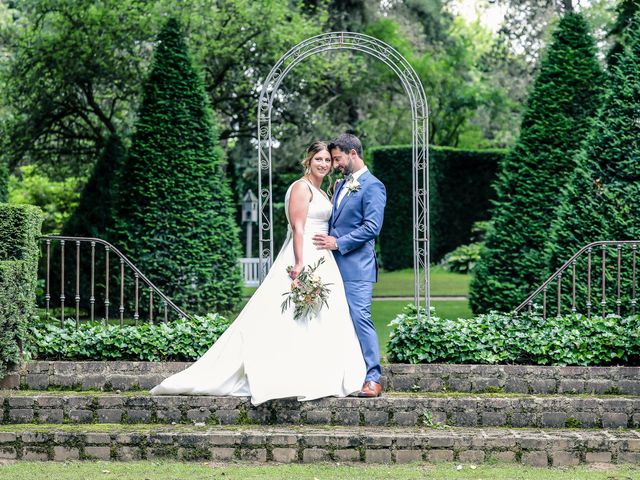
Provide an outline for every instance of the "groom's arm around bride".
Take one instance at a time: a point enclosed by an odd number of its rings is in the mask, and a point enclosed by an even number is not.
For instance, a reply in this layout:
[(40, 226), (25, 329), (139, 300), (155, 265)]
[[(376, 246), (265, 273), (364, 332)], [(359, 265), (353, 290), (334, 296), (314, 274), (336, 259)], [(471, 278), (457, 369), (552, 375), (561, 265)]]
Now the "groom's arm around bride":
[(362, 147), (358, 138), (350, 134), (343, 134), (329, 145), (334, 167), (342, 172), (346, 179), (337, 185), (334, 195), (334, 203), (329, 228), (329, 235), (315, 235), (314, 240), (316, 247), (332, 249), (343, 280), (351, 316), (361, 347), (367, 369), (365, 380), (360, 395), (368, 397), (378, 396), (381, 391), (380, 380), (381, 372), (378, 339), (371, 317), (372, 288), (377, 279), (378, 268), (375, 253), (375, 240), (382, 228), (386, 198), (385, 186), (373, 175), (369, 172), (362, 159)]

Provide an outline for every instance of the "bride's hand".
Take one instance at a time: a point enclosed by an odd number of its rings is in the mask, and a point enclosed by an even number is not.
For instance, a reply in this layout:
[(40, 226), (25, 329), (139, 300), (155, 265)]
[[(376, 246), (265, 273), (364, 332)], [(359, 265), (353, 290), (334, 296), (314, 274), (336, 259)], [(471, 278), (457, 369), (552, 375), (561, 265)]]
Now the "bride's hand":
[(303, 264), (295, 264), (291, 269), (289, 273), (290, 279), (294, 280), (298, 277), (301, 272), (303, 268)]

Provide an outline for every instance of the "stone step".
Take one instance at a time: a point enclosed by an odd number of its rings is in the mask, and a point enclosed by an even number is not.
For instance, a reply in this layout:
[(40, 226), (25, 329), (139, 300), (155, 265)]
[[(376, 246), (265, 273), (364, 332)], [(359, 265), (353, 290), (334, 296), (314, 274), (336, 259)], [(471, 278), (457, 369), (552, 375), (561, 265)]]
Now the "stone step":
[(326, 461), (379, 463), (404, 463), (418, 461), (453, 461), (467, 463), (494, 461), (518, 462), (538, 466), (562, 466), (597, 463), (640, 463), (640, 433), (633, 431), (611, 431), (480, 429), (445, 428), (441, 429), (340, 427), (325, 428), (301, 427), (245, 427), (241, 428), (168, 426), (163, 427), (139, 426), (134, 429), (119, 425), (85, 426), (52, 426), (21, 425), (0, 427), (0, 459), (42, 460), (98, 459), (109, 460), (176, 459), (187, 461), (205, 460), (228, 461), (243, 460), (262, 462), (306, 463)]
[[(640, 395), (640, 367), (561, 367), (506, 365), (458, 365), (436, 364), (415, 365), (403, 364), (383, 364), (383, 384), (387, 390), (401, 391), (456, 392), (468, 392), (472, 393), (497, 392), (535, 394), (588, 393)], [(131, 390), (150, 389), (167, 377), (189, 366), (189, 362), (177, 362), (83, 361), (75, 362), (53, 361), (34, 361), (27, 363), (18, 370), (9, 374), (0, 383), (0, 388), (13, 389), (22, 388), (31, 390), (54, 389), (99, 390)]]
[(434, 394), (388, 393), (379, 398), (367, 399), (354, 397), (342, 398), (331, 397), (305, 402), (289, 399), (275, 400), (253, 407), (247, 397), (213, 396), (152, 396), (148, 393), (66, 392), (50, 392), (0, 391), (1, 419), (4, 424), (29, 423), (117, 423), (186, 424), (237, 425), (250, 424), (273, 425), (278, 424), (380, 426), (410, 426), (506, 427), (571, 428), (635, 428), (640, 426), (640, 397), (610, 396), (591, 397), (581, 396), (494, 394)]

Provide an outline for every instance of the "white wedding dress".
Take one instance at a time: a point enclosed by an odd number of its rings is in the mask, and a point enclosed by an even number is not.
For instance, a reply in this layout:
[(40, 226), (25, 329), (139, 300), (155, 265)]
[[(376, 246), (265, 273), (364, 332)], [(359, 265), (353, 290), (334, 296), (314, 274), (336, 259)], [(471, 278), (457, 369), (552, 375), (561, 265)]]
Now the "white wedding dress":
[[(233, 323), (206, 353), (187, 369), (168, 378), (150, 391), (155, 395), (221, 395), (250, 396), (254, 405), (276, 398), (297, 397), (300, 401), (329, 396), (346, 396), (360, 390), (365, 379), (366, 369), (361, 349), (350, 316), (341, 276), (333, 256), (329, 250), (318, 250), (312, 243), (312, 236), (317, 232), (327, 233), (332, 204), (322, 192), (303, 179), (311, 190), (312, 195), (304, 230), (303, 257), (304, 265), (314, 265), (321, 257), (326, 260), (316, 271), (324, 283), (331, 283), (328, 304), (316, 315), (304, 320), (294, 320), (292, 306), (282, 314), (283, 293), (290, 290), (291, 281), (285, 268), (295, 263), (290, 225), (286, 240), (266, 278)], [(285, 210), (288, 220), (288, 207), (292, 183), (285, 196)]]

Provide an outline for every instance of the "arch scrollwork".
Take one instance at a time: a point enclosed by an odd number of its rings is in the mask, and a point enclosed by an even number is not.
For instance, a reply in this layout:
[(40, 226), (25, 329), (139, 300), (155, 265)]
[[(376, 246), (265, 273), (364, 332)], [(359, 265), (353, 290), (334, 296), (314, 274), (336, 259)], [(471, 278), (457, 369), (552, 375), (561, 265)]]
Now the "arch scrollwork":
[(272, 190), (272, 147), (274, 143), (271, 125), (273, 104), (282, 81), (296, 65), (312, 55), (331, 50), (348, 50), (361, 52), (372, 56), (386, 64), (398, 77), (410, 102), (412, 125), (413, 250), (414, 254), (414, 299), (419, 315), (420, 307), (425, 307), (427, 316), (430, 316), (429, 233), (429, 197), (428, 106), (423, 86), (414, 69), (400, 53), (388, 44), (368, 35), (350, 32), (331, 32), (308, 38), (292, 48), (276, 62), (263, 83), (258, 103), (258, 162), (259, 220), (260, 282), (264, 279), (273, 261), (274, 252)]

